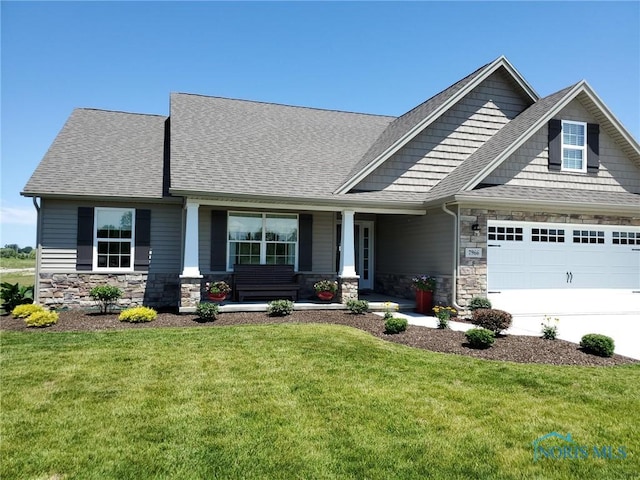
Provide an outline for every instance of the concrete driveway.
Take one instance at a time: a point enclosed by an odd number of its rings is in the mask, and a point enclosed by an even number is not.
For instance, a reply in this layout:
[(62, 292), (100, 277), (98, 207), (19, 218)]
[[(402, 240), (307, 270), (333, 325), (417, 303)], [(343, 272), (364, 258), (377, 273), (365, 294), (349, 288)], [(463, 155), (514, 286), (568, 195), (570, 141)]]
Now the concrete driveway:
[[(560, 319), (558, 326), (558, 338), (578, 344), (583, 335), (589, 333), (596, 333), (609, 336), (614, 339), (615, 347), (615, 353), (640, 360), (640, 312), (599, 315), (577, 314), (578, 315), (565, 314), (555, 315), (551, 317)], [(544, 315), (527, 316), (523, 315), (514, 315), (512, 325), (506, 332), (506, 334), (540, 336)], [(407, 318), (410, 324), (436, 328), (438, 323), (436, 318), (409, 312), (400, 312), (395, 315)], [(458, 322), (449, 322), (452, 330), (465, 331), (474, 325)]]

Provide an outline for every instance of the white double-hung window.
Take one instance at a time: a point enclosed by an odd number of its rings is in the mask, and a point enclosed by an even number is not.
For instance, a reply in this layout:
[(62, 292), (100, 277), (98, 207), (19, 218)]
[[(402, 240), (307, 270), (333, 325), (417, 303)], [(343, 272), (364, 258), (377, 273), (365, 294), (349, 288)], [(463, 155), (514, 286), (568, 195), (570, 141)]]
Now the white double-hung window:
[(298, 216), (293, 214), (258, 213), (241, 212), (230, 212), (228, 218), (228, 250), (227, 269), (232, 270), (234, 264), (290, 264), (297, 268), (298, 235)]
[(123, 208), (95, 208), (94, 250), (94, 269), (99, 270), (103, 269), (110, 270), (129, 271), (133, 270), (134, 240), (135, 209)]
[(587, 153), (587, 124), (583, 122), (567, 121), (562, 120), (562, 170), (569, 171), (586, 172), (587, 168), (587, 163), (586, 159)]

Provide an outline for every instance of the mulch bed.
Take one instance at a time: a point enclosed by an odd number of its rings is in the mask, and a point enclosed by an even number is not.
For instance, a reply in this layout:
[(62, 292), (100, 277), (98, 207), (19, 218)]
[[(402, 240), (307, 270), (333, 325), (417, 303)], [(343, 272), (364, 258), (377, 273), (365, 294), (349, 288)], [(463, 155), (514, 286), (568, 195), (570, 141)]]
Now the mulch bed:
[(362, 315), (354, 315), (344, 311), (329, 311), (325, 310), (295, 311), (288, 317), (271, 317), (263, 312), (223, 313), (213, 322), (202, 322), (194, 315), (184, 314), (160, 313), (155, 321), (149, 323), (133, 324), (119, 321), (116, 314), (101, 315), (80, 310), (60, 311), (60, 318), (56, 325), (43, 329), (26, 327), (24, 321), (7, 316), (0, 317), (0, 329), (16, 331), (45, 331), (51, 332), (74, 331), (101, 331), (105, 330), (174, 327), (213, 328), (223, 326), (250, 324), (289, 323), (327, 323), (344, 325), (360, 329), (385, 340), (432, 351), (470, 356), (485, 359), (516, 362), (561, 365), (610, 366), (637, 363), (639, 361), (616, 354), (608, 359), (586, 353), (576, 344), (560, 340), (545, 340), (539, 337), (507, 335), (498, 337), (491, 348), (483, 350), (474, 349), (468, 346), (463, 332), (434, 329), (425, 327), (410, 325), (406, 331), (399, 334), (391, 335), (384, 334), (384, 323), (381, 317), (370, 313)]

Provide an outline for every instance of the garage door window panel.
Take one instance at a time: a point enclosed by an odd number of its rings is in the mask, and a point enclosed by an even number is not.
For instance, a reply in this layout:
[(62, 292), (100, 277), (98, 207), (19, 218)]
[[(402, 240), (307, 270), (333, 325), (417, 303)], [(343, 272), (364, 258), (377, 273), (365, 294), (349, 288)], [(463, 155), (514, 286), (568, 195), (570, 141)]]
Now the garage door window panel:
[(605, 244), (605, 231), (585, 230), (573, 230), (573, 236), (572, 234), (574, 244)]

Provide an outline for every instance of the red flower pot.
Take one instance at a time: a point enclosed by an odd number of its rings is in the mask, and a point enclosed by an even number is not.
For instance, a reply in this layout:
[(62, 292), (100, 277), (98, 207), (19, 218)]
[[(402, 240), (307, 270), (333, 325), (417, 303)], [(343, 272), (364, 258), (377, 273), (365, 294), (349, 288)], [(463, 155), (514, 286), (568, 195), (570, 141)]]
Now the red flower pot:
[(427, 315), (432, 315), (433, 291), (416, 290), (416, 306), (415, 311), (422, 314)]
[(317, 292), (318, 297), (320, 300), (327, 301), (332, 300), (334, 296), (334, 293), (329, 291), (319, 291), (321, 292)]
[(208, 293), (208, 297), (211, 301), (216, 302), (220, 302), (224, 301), (227, 295), (226, 293)]

